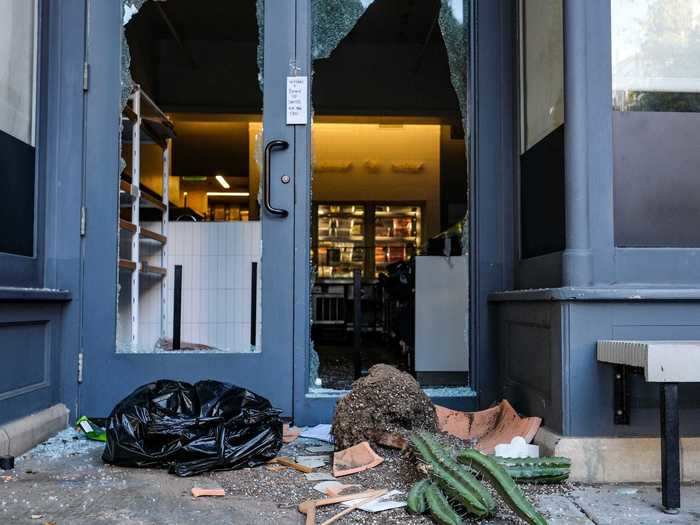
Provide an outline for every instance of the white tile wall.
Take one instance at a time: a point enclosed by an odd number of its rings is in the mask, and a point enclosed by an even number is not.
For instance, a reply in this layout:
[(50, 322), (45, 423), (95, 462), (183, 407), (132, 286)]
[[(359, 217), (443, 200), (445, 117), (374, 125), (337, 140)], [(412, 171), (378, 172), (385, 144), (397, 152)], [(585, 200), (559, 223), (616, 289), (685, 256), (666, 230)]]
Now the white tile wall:
[[(256, 337), (256, 352), (261, 348), (261, 335), (260, 222), (233, 222), (211, 223), (170, 222), (168, 231), (166, 337), (171, 338), (173, 329), (173, 302), (174, 266), (180, 264), (183, 268), (182, 293), (182, 317), (181, 338), (183, 342), (205, 344), (227, 352), (250, 352), (250, 332), (251, 270), (252, 262), (258, 262)], [(141, 275), (141, 286), (139, 331), (140, 351), (151, 351), (160, 336), (160, 280)], [(119, 297), (120, 331), (127, 329), (123, 320), (128, 320), (128, 300), (120, 296), (128, 293), (128, 280)], [(149, 243), (141, 243), (141, 260), (160, 265), (159, 251), (148, 249)], [(159, 232), (159, 224), (143, 224), (149, 228)]]
[[(168, 275), (173, 276), (176, 263), (183, 266), (182, 310), (182, 340), (211, 346), (231, 352), (250, 352), (250, 330), (251, 270), (252, 262), (260, 262), (260, 222), (223, 222), (219, 223), (171, 223), (169, 232), (170, 248), (168, 263)], [(260, 349), (261, 321), (260, 296), (260, 267), (258, 267), (256, 345)], [(167, 334), (172, 334), (172, 306), (167, 311)], [(172, 305), (173, 289), (173, 278), (168, 279), (168, 291), (169, 305)]]

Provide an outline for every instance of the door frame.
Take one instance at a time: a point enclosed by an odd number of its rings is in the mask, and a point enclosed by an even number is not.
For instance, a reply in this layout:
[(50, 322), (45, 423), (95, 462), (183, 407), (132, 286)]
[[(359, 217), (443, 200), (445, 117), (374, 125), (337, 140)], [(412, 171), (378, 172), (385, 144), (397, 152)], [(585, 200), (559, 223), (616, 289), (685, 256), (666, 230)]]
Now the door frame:
[[(118, 220), (119, 202), (118, 177), (120, 162), (120, 139), (122, 59), (122, 1), (87, 0), (88, 17), (87, 54), (91, 82), (86, 97), (84, 170), (86, 174), (84, 195), (87, 219), (82, 253), (83, 285), (81, 350), (83, 367), (79, 393), (80, 413), (106, 416), (114, 405), (138, 386), (157, 379), (177, 379), (191, 382), (204, 379), (215, 379), (239, 384), (269, 398), (273, 405), (292, 416), (293, 362), (293, 265), (289, 265), (294, 249), (294, 213), (284, 220), (262, 213), (263, 256), (261, 262), (262, 296), (262, 353), (207, 353), (139, 354), (116, 353)], [(265, 13), (264, 110), (263, 119), (265, 140), (280, 139), (288, 141), (291, 148), (272, 153), (271, 188), (274, 205), (291, 211), (294, 207), (294, 185), (281, 183), (281, 174), (289, 174), (295, 180), (295, 128), (286, 125), (285, 88), (289, 65), (294, 58), (294, 4), (285, 0), (268, 0)]]
[[(492, 311), (488, 304), (489, 293), (507, 288), (511, 282), (512, 261), (511, 256), (513, 204), (512, 200), (513, 88), (512, 9), (511, 0), (471, 0), (469, 10), (471, 19), (470, 44), (470, 145), (469, 199), (470, 211), (469, 324), (470, 328), (469, 363), (470, 368), (469, 393), (452, 397), (433, 397), (433, 402), (462, 410), (474, 410), (487, 407), (500, 398), (498, 367)], [(309, 394), (310, 380), (310, 300), (311, 268), (309, 255), (311, 246), (311, 178), (310, 174), (311, 140), (311, 126), (295, 126), (296, 187), (295, 234), (297, 241), (295, 256), (295, 272), (294, 401), (295, 423), (303, 425), (331, 422), (340, 393)], [(296, 0), (296, 63), (301, 75), (309, 75), (308, 107), (312, 109), (311, 0)]]

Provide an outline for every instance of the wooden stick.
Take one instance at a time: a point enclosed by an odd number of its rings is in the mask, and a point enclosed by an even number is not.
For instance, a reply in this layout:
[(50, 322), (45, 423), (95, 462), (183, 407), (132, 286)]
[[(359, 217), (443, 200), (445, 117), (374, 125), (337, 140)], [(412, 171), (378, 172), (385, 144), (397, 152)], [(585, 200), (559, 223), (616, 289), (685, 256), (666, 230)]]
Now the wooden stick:
[(314, 472), (313, 468), (294, 462), (291, 458), (282, 456), (272, 459), (267, 463), (274, 463), (289, 467), (301, 472), (305, 473), (309, 473)]
[(306, 525), (315, 525), (315, 517), (316, 507), (329, 505), (346, 501), (354, 500), (360, 498), (365, 499), (371, 497), (374, 499), (387, 492), (384, 490), (371, 490), (358, 493), (338, 496), (320, 499), (303, 501), (298, 507), (298, 511), (306, 515)]
[(384, 495), (389, 491), (383, 489), (380, 494), (362, 500), (350, 507), (333, 516), (329, 519), (322, 523), (321, 525), (329, 525), (339, 519), (343, 516), (355, 510), (365, 504), (375, 500)]

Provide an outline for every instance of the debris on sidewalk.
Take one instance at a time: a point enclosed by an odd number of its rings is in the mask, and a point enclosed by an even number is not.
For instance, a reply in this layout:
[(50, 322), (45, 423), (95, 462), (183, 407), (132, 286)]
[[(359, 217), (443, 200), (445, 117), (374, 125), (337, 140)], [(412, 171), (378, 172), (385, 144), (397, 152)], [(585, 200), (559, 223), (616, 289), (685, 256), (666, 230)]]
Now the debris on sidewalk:
[(372, 434), (372, 440), (379, 445), (385, 447), (400, 450), (406, 449), (409, 444), (408, 439), (398, 434), (390, 432), (376, 432)]
[(389, 365), (379, 364), (370, 368), (368, 375), (355, 381), (349, 394), (339, 400), (336, 407), (332, 432), (337, 447), (342, 449), (350, 447), (364, 441), (371, 441), (377, 432), (392, 432), (404, 435), (416, 430), (424, 430), (432, 432), (437, 431), (437, 420), (433, 403), (423, 391), (418, 383), (412, 376)]
[(495, 446), (495, 455), (499, 457), (508, 458), (539, 458), (539, 446), (528, 444), (522, 436), (516, 436), (508, 443), (499, 444)]
[(331, 443), (335, 442), (331, 433), (331, 424), (320, 424), (313, 427), (308, 428), (302, 431), (299, 437), (310, 439), (314, 439)]
[[(326, 498), (306, 500), (299, 504), (298, 507), (299, 512), (306, 515), (306, 524), (315, 524), (316, 509), (320, 507), (353, 500), (375, 498), (380, 496), (387, 492), (384, 490), (371, 490), (362, 492)], [(323, 523), (329, 523), (327, 521)]]
[(317, 468), (322, 467), (327, 464), (329, 460), (329, 456), (302, 456), (296, 456), (296, 462), (301, 465), (311, 468)]
[(283, 443), (288, 444), (294, 442), (299, 436), (302, 431), (303, 430), (297, 427), (291, 427), (287, 422), (283, 426)]
[(273, 408), (268, 400), (248, 390), (229, 384), (211, 380), (200, 381), (195, 384), (169, 380), (160, 380), (139, 387), (115, 406), (106, 425), (107, 443), (102, 457), (104, 462), (123, 467), (166, 467), (177, 476), (190, 476), (213, 470), (234, 469), (259, 465), (275, 457), (282, 446), (283, 427), (279, 410)]
[(314, 472), (314, 467), (310, 467), (306, 465), (299, 464), (290, 458), (285, 456), (279, 456), (269, 461), (270, 464), (277, 464), (294, 469), (305, 474)]
[(305, 478), (309, 481), (335, 481), (335, 477), (332, 474), (324, 472), (312, 472), (305, 474)]
[(89, 418), (85, 416), (81, 416), (74, 425), (76, 429), (83, 432), (87, 438), (94, 441), (107, 442), (106, 433), (103, 427), (105, 426), (106, 420), (99, 420), (96, 418)]
[(374, 452), (367, 441), (365, 441), (351, 447), (334, 453), (333, 466), (333, 476), (340, 477), (350, 475), (370, 469), (382, 463), (385, 460)]
[(515, 436), (522, 436), (528, 444), (532, 441), (542, 422), (540, 417), (520, 417), (507, 400), (503, 400), (497, 405), (485, 410), (473, 412), (462, 412), (453, 410), (440, 406), (436, 406), (439, 431), (447, 433), (466, 441), (476, 441), (475, 448), (486, 454), (494, 454), (496, 444), (509, 443)]
[(192, 496), (196, 498), (199, 497), (221, 497), (225, 496), (225, 490), (220, 484), (213, 481), (198, 480), (195, 484), (191, 490)]
[(344, 516), (355, 510), (360, 509), (375, 502), (380, 497), (386, 494), (387, 490), (376, 491), (378, 493), (364, 498), (360, 498), (341, 503), (341, 505), (349, 507), (346, 509), (336, 514), (322, 523), (321, 525), (329, 525)]
[(309, 452), (317, 454), (326, 453), (331, 453), (335, 451), (335, 446), (330, 444), (322, 444), (324, 445), (312, 446), (307, 446), (306, 449)]
[[(391, 499), (402, 494), (402, 492), (398, 490), (393, 490), (373, 500), (359, 505), (358, 508), (361, 510), (372, 513), (376, 513), (397, 508), (401, 508), (406, 506), (406, 502)], [(361, 500), (350, 500), (352, 501), (342, 502), (341, 505), (346, 506), (351, 506)]]
[(327, 496), (337, 496), (352, 489), (356, 492), (362, 487), (356, 484), (344, 484), (340, 482), (333, 480), (335, 481), (323, 481), (314, 485), (313, 489)]

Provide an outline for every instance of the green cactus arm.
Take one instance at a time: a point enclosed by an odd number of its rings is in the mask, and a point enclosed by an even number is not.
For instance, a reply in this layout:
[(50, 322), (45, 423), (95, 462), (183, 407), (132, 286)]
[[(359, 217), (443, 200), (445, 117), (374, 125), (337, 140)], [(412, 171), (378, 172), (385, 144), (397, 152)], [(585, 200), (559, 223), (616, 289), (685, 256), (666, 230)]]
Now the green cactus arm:
[(551, 480), (551, 482), (557, 482), (562, 481), (568, 478), (570, 471), (568, 468), (545, 468), (523, 467), (514, 467), (504, 466), (505, 469), (512, 478), (517, 481), (542, 480)]
[(530, 525), (547, 525), (547, 521), (534, 507), (528, 500), (512, 478), (508, 475), (507, 471), (492, 458), (472, 449), (466, 449), (458, 454), (458, 461), (481, 474), (488, 479), (494, 488), (513, 511)]
[(547, 456), (538, 458), (510, 458), (494, 456), (493, 459), (503, 466), (510, 467), (531, 467), (536, 468), (540, 467), (545, 468), (571, 468), (571, 459), (564, 457)]
[(568, 479), (569, 475), (568, 473), (557, 476), (534, 477), (526, 478), (519, 478), (515, 480), (520, 483), (541, 484), (553, 484), (560, 483)]
[(495, 501), (493, 508), (487, 508), (474, 492), (467, 487), (444, 470), (437, 470), (433, 479), (438, 486), (451, 498), (462, 506), (468, 513), (473, 515), (478, 518), (484, 518), (492, 514), (495, 509)]
[(433, 519), (440, 525), (463, 525), (462, 519), (455, 511), (450, 504), (445, 495), (441, 492), (439, 488), (433, 484), (429, 484), (425, 490), (425, 497), (427, 505)]
[(493, 498), (486, 488), (466, 469), (460, 465), (456, 460), (427, 433), (421, 433), (413, 435), (411, 441), (420, 457), (431, 466), (432, 477), (450, 496), (458, 501), (471, 513), (479, 517), (484, 517), (494, 512), (496, 504)]
[(424, 479), (415, 483), (410, 490), (407, 497), (407, 508), (411, 513), (418, 514), (424, 514), (426, 510), (425, 492), (430, 483), (430, 479)]

